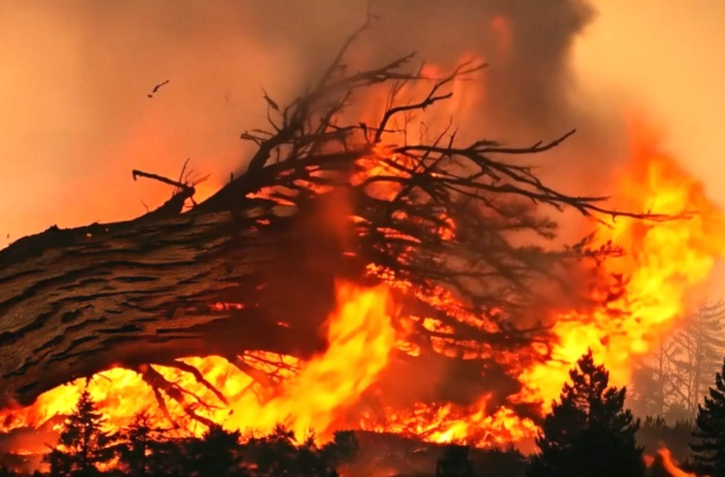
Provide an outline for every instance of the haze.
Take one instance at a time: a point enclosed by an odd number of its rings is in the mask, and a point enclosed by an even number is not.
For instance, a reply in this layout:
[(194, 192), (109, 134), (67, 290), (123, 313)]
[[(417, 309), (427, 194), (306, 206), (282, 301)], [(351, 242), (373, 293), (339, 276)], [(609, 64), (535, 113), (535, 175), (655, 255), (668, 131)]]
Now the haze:
[[(311, 2), (293, 22), (280, 20), (286, 7), (260, 2), (235, 2), (243, 7), (230, 9), (227, 1), (195, 3), (191, 1), (164, 2), (53, 0), (4, 0), (0, 5), (0, 147), (0, 246), (55, 224), (64, 227), (131, 218), (144, 212), (143, 201), (152, 208), (168, 197), (169, 189), (154, 183), (132, 182), (130, 169), (137, 168), (174, 176), (188, 156), (199, 175), (213, 174), (202, 195), (225, 181), (240, 166), (246, 153), (238, 133), (264, 121), (261, 85), (281, 99), (289, 97), (304, 83), (289, 78), (305, 78), (364, 16), (364, 1), (322, 11), (319, 2)], [(725, 110), (725, 93), (720, 85), (725, 72), (725, 38), (720, 30), (725, 21), (725, 4), (718, 0), (601, 0), (594, 3), (599, 15), (576, 40), (572, 64), (577, 79), (569, 94), (578, 107), (619, 115), (622, 108), (636, 106), (661, 123), (670, 147), (690, 170), (703, 180), (712, 196), (725, 205), (725, 188), (720, 186), (725, 166), (721, 165), (725, 147), (720, 139), (720, 112)], [(424, 54), (440, 55), (447, 43), (433, 36)], [(407, 52), (407, 46), (386, 41), (380, 48), (395, 53)], [(170, 82), (152, 98), (147, 97), (153, 86), (169, 78)], [(552, 124), (564, 131), (572, 126), (585, 131), (590, 124)], [(302, 52), (319, 52), (319, 57), (302, 57)], [(533, 10), (542, 8), (538, 1), (529, 0)], [(435, 22), (429, 17), (424, 24), (430, 30)], [(402, 14), (394, 19), (410, 27)], [(458, 12), (471, 2), (461, 1)]]

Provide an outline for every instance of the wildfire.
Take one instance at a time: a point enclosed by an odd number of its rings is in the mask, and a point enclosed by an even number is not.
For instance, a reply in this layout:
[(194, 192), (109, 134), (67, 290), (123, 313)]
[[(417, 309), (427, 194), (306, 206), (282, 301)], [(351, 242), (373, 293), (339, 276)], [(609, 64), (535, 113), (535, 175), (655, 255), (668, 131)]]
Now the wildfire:
[[(673, 158), (659, 151), (653, 138), (641, 127), (635, 130), (631, 157), (613, 192), (621, 209), (666, 214), (680, 214), (686, 206), (693, 214), (684, 220), (654, 223), (621, 217), (601, 225), (597, 235), (602, 244), (610, 241), (624, 250), (624, 256), (601, 264), (603, 281), (591, 294), (601, 305), (593, 309), (563, 310), (554, 317), (549, 358), (522, 369), (514, 367), (515, 357), (503, 356), (522, 385), (522, 391), (511, 399), (511, 405), (491, 409), (489, 395), (482, 396), (468, 408), (447, 403), (418, 403), (410, 410), (386, 409), (384, 422), (365, 414), (358, 425), (364, 429), (413, 435), (435, 442), (462, 441), (484, 447), (517, 442), (534, 436), (538, 429), (533, 420), (516, 415), (514, 403), (542, 403), (542, 413), (558, 395), (575, 361), (589, 349), (610, 371), (613, 384), (623, 385), (629, 382), (633, 358), (648, 353), (661, 335), (671, 330), (686, 312), (692, 291), (707, 281), (716, 261), (725, 251), (725, 229), (721, 212), (707, 197), (700, 183), (690, 176)], [(188, 357), (180, 361), (198, 369), (210, 386), (179, 368), (151, 365), (171, 386), (163, 391), (167, 409), (161, 407), (154, 391), (137, 372), (117, 367), (93, 376), (88, 383), (89, 393), (104, 411), (109, 428), (125, 428), (135, 416), (145, 410), (165, 428), (174, 423), (179, 434), (199, 435), (205, 431), (204, 419), (215, 421), (230, 429), (253, 429), (265, 431), (284, 421), (300, 436), (313, 429), (322, 437), (344, 422), (344, 414), (378, 378), (396, 349), (414, 355), (420, 351), (392, 326), (395, 312), (391, 289), (422, 293), (409, 284), (388, 276), (375, 263), (369, 266), (386, 284), (369, 289), (342, 281), (337, 286), (337, 307), (327, 320), (328, 350), (304, 363), (287, 356), (251, 352), (243, 357), (256, 368), (275, 373), (274, 386), (261, 386), (237, 365), (219, 357)], [(78, 380), (42, 394), (31, 407), (0, 412), (0, 431), (39, 426), (71, 411), (86, 380)], [(357, 184), (374, 176), (399, 176), (407, 174), (410, 158), (398, 157), (376, 143), (370, 156), (359, 160), (360, 172), (351, 179)], [(483, 317), (473, 316), (448, 290), (441, 289), (420, 298), (460, 320), (486, 329), (496, 325)], [(442, 333), (441, 325), (425, 317), (401, 317), (399, 328), (405, 330), (412, 321)], [(456, 223), (442, 215), (437, 229), (443, 241), (455, 238)], [(397, 193), (393, 181), (370, 182), (375, 196), (388, 197)], [(510, 26), (497, 20), (495, 25), (503, 47), (510, 47)], [(434, 351), (447, 354), (445, 340), (433, 344)], [(215, 304), (213, 308), (240, 307), (244, 305)], [(428, 67), (423, 73), (435, 76), (436, 68)], [(672, 464), (668, 454), (660, 452), (664, 462)], [(272, 198), (270, 190), (257, 195)], [(677, 468), (676, 476), (688, 476)], [(210, 388), (219, 390), (226, 402)]]
[(518, 417), (514, 411), (503, 406), (491, 414), (487, 408), (488, 396), (484, 396), (472, 409), (450, 404), (430, 406), (418, 402), (412, 410), (402, 412), (391, 409), (387, 410), (385, 423), (378, 422), (373, 418), (366, 417), (361, 424), (364, 429), (380, 432), (388, 432), (419, 437), (432, 442), (443, 443), (463, 442), (478, 447), (498, 447), (523, 440), (536, 434), (538, 428), (532, 420)]
[(620, 386), (629, 383), (633, 359), (648, 352), (661, 335), (671, 330), (687, 310), (689, 295), (709, 277), (717, 259), (725, 253), (725, 230), (721, 211), (706, 195), (701, 184), (687, 173), (672, 157), (659, 151), (654, 137), (639, 124), (635, 129), (630, 163), (619, 179), (619, 190), (614, 194), (624, 210), (646, 210), (657, 214), (680, 215), (686, 207), (693, 215), (687, 219), (658, 223), (649, 223), (627, 218), (618, 218), (599, 230), (599, 239), (603, 242), (610, 241), (624, 249), (624, 257), (604, 262), (602, 271), (615, 281), (614, 288), (622, 288), (612, 297), (603, 295), (612, 291), (612, 282), (608, 283), (605, 290), (595, 290), (595, 296), (602, 301), (602, 306), (592, 311), (568, 311), (557, 317), (553, 330), (558, 339), (553, 348), (550, 360), (526, 370), (519, 377), (525, 388), (523, 395), (526, 401), (543, 400), (546, 406), (557, 396), (574, 362), (591, 347), (597, 362), (603, 363), (610, 371), (612, 383)]
[[(337, 308), (327, 319), (329, 346), (324, 353), (311, 359), (296, 375), (291, 371), (295, 363), (288, 357), (279, 357), (287, 370), (283, 386), (272, 395), (261, 398), (256, 395), (252, 378), (224, 359), (219, 357), (187, 358), (182, 361), (198, 368), (203, 376), (225, 396), (230, 404), (226, 406), (206, 387), (189, 374), (172, 367), (153, 366), (165, 379), (184, 390), (187, 397), (193, 393), (200, 401), (188, 400), (186, 406), (167, 398), (168, 410), (180, 434), (200, 435), (206, 428), (188, 416), (189, 410), (232, 429), (249, 429), (268, 432), (278, 423), (285, 422), (301, 437), (311, 429), (323, 435), (334, 421), (374, 380), (387, 363), (396, 338), (391, 322), (393, 310), (387, 287), (363, 288), (341, 281), (337, 287)], [(163, 428), (169, 425), (151, 387), (145, 384), (140, 374), (126, 369), (116, 368), (95, 375), (87, 384), (90, 394), (103, 410), (109, 427), (115, 429), (126, 427), (136, 415), (146, 410)], [(7, 411), (0, 415), (0, 432), (20, 427), (38, 427), (55, 415), (69, 415), (86, 383), (83, 378), (42, 394), (33, 406)], [(269, 362), (276, 357), (259, 355), (259, 360)]]

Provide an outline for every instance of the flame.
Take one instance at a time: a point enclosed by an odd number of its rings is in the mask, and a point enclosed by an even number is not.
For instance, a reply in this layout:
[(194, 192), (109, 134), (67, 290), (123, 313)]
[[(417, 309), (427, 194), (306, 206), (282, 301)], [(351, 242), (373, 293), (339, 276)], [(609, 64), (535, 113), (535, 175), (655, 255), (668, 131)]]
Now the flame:
[(367, 389), (387, 364), (396, 339), (390, 318), (390, 298), (386, 287), (382, 286), (363, 291), (350, 283), (338, 286), (338, 309), (329, 321), (328, 337), (330, 345), (325, 353), (314, 359), (303, 369), (298, 378), (289, 382), (281, 394), (253, 413), (249, 412), (255, 401), (250, 398), (239, 400), (234, 404), (235, 416), (227, 421), (226, 426), (233, 428), (251, 427), (270, 431), (274, 425), (283, 421), (289, 423), (297, 435), (303, 435), (311, 429), (324, 433), (340, 413), (356, 402), (361, 393)]
[[(502, 352), (494, 358), (509, 367), (522, 385), (522, 391), (511, 399), (511, 405), (493, 409), (487, 394), (470, 406), (420, 402), (406, 410), (387, 408), (383, 419), (364, 414), (358, 425), (363, 429), (412, 435), (434, 442), (465, 442), (487, 448), (534, 437), (539, 429), (531, 419), (515, 414), (514, 403), (540, 404), (543, 413), (558, 395), (575, 361), (589, 349), (610, 371), (613, 385), (625, 385), (630, 381), (633, 359), (648, 353), (661, 335), (670, 331), (687, 311), (693, 291), (708, 280), (716, 259), (723, 256), (725, 236), (721, 211), (708, 199), (701, 184), (688, 174), (674, 158), (658, 150), (656, 138), (640, 124), (635, 124), (630, 162), (617, 179), (614, 195), (620, 209), (679, 215), (686, 206), (694, 214), (685, 220), (655, 223), (620, 217), (601, 226), (597, 236), (602, 245), (610, 241), (624, 250), (624, 256), (603, 262), (599, 275), (605, 278), (591, 296), (600, 306), (558, 312), (552, 319), (554, 341), (545, 349), (533, 346), (528, 352), (541, 353), (542, 360), (531, 362)], [(458, 319), (494, 331), (497, 323), (485, 316), (474, 316), (448, 291), (441, 288), (424, 293), (372, 263), (369, 270), (386, 283), (369, 289), (341, 281), (337, 287), (337, 308), (327, 319), (328, 350), (307, 362), (262, 352), (244, 354), (241, 359), (254, 368), (276, 374), (275, 386), (260, 386), (236, 364), (219, 357), (189, 357), (179, 361), (197, 368), (207, 381), (226, 397), (228, 405), (193, 375), (175, 367), (151, 365), (151, 369), (168, 381), (171, 387), (162, 394), (181, 396), (178, 400), (166, 399), (169, 414), (179, 434), (201, 435), (206, 428), (189, 414), (222, 423), (226, 428), (268, 430), (281, 421), (289, 425), (299, 437), (313, 427), (322, 437), (343, 423), (345, 412), (354, 405), (388, 365), (393, 350), (416, 356), (421, 350), (406, 340), (405, 330), (411, 330), (414, 322), (445, 335), (442, 325), (427, 317), (401, 317), (397, 333), (390, 320), (395, 313), (390, 290), (407, 292)], [(126, 427), (137, 413), (146, 411), (164, 425), (170, 424), (152, 389), (136, 371), (116, 368), (94, 375), (87, 388), (103, 410), (110, 428)], [(31, 407), (0, 412), (0, 432), (23, 427), (39, 427), (56, 416), (69, 414), (86, 382), (79, 380), (44, 393)], [(408, 158), (394, 155), (386, 146), (375, 144), (370, 155), (359, 160), (359, 172), (351, 178), (354, 184), (379, 176), (405, 176)], [(452, 84), (456, 93), (444, 112), (423, 112), (423, 121), (433, 129), (450, 116), (463, 117), (480, 93), (457, 81)], [(513, 47), (512, 27), (501, 17), (490, 24), (503, 53)], [(373, 128), (387, 104), (367, 104), (360, 118)], [(371, 195), (389, 197), (397, 193), (395, 181), (370, 182)], [(399, 96), (424, 99), (430, 86), (411, 83), (401, 87)], [(443, 215), (438, 233), (445, 241), (455, 238), (456, 223)], [(445, 339), (436, 338), (432, 348), (441, 355), (454, 353)], [(434, 78), (446, 76), (436, 66), (426, 65), (423, 74)], [(477, 344), (471, 355), (495, 354), (484, 345)], [(283, 201), (268, 189), (253, 195)], [(211, 304), (217, 309), (244, 307), (240, 304)], [(402, 128), (397, 138), (399, 144), (405, 140)]]
[[(387, 287), (363, 288), (341, 281), (337, 285), (337, 309), (327, 318), (329, 348), (302, 366), (298, 375), (292, 371), (299, 363), (291, 357), (278, 357), (261, 353), (256, 355), (260, 362), (278, 361), (286, 379), (277, 394), (263, 402), (252, 392), (254, 383), (251, 378), (221, 357), (189, 358), (180, 360), (197, 368), (207, 380), (226, 396), (231, 405), (227, 407), (207, 388), (198, 382), (195, 377), (176, 368), (151, 365), (168, 381), (197, 396), (211, 407), (189, 400), (185, 409), (221, 423), (229, 429), (252, 429), (269, 432), (279, 422), (287, 423), (300, 437), (312, 429), (323, 435), (336, 417), (355, 401), (386, 365), (396, 338), (391, 322), (393, 307)], [(159, 420), (162, 427), (170, 427), (152, 391), (139, 373), (120, 367), (96, 374), (89, 382), (88, 391), (103, 411), (110, 429), (126, 427), (135, 416), (145, 411)], [(80, 379), (42, 394), (31, 407), (0, 412), (0, 432), (21, 427), (38, 427), (56, 415), (69, 415), (86, 383)], [(167, 398), (169, 414), (180, 427), (175, 432), (200, 436), (206, 428), (190, 418), (181, 405)]]
[[(689, 473), (679, 468), (673, 458), (672, 458), (670, 450), (666, 448), (662, 448), (656, 451), (662, 466), (671, 477), (699, 477), (694, 473)], [(645, 455), (645, 461), (648, 467), (650, 467), (654, 464), (655, 460), (653, 457)]]
[(412, 410), (402, 412), (391, 409), (386, 410), (386, 422), (381, 423), (370, 417), (366, 416), (360, 424), (363, 429), (381, 432), (389, 432), (421, 438), (435, 443), (454, 443), (461, 442), (478, 447), (499, 447), (513, 442), (517, 442), (535, 435), (538, 430), (537, 426), (531, 419), (518, 417), (513, 410), (506, 407), (501, 407), (493, 413), (488, 412), (487, 407), (489, 396), (484, 396), (472, 409), (450, 404), (438, 405), (427, 405), (417, 402)]
[[(607, 290), (595, 290), (595, 297), (606, 302), (593, 311), (570, 311), (558, 315), (552, 331), (557, 338), (549, 360), (525, 370), (519, 378), (526, 388), (522, 394), (524, 401), (543, 400), (546, 404), (556, 397), (576, 360), (591, 348), (597, 361), (605, 365), (609, 371), (612, 383), (619, 386), (627, 384), (631, 377), (633, 359), (649, 352), (662, 334), (671, 330), (686, 313), (691, 292), (708, 279), (718, 258), (725, 252), (725, 229), (721, 210), (706, 196), (703, 186), (683, 169), (674, 158), (660, 151), (653, 136), (636, 124), (630, 164), (618, 181), (619, 189), (616, 195), (623, 210), (644, 211), (660, 214), (677, 215), (690, 211), (693, 215), (687, 219), (653, 223), (621, 217), (611, 221), (598, 232), (602, 243), (610, 241), (623, 249), (625, 256), (603, 263), (604, 273), (614, 279)], [(604, 301), (603, 295), (612, 291), (611, 285), (620, 292)]]

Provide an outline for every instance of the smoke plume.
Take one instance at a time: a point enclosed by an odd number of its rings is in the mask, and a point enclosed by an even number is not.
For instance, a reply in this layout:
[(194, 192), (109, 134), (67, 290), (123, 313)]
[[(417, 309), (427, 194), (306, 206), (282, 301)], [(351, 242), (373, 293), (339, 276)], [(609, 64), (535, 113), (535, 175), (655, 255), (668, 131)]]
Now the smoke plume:
[[(157, 184), (131, 183), (130, 172), (134, 167), (174, 176), (188, 156), (197, 173), (213, 175), (199, 193), (209, 193), (242, 168), (250, 150), (237, 138), (243, 129), (258, 127), (266, 120), (262, 88), (283, 104), (318, 76), (349, 33), (364, 21), (369, 1), (299, 0), (261, 4), (252, 1), (224, 0), (210, 3), (187, 0), (147, 2), (142, 0), (100, 2), (39, 0), (35, 2), (10, 0), (0, 5), (0, 41), (13, 47), (0, 51), (0, 63), (12, 66), (0, 72), (0, 94), (6, 113), (0, 120), (6, 133), (0, 141), (3, 158), (0, 175), (18, 178), (4, 188), (2, 204), (0, 218), (12, 240), (54, 224), (67, 226), (132, 217), (164, 200), (168, 191)], [(594, 17), (594, 11), (580, 0), (529, 1), (489, 0), (404, 0), (371, 2), (371, 10), (380, 18), (356, 50), (356, 60), (372, 65), (417, 50), (419, 59), (449, 69), (464, 56), (481, 55), (490, 65), (479, 80), (481, 94), (459, 114), (466, 119), (462, 132), (518, 144), (550, 139), (576, 127), (580, 134), (557, 153), (556, 161), (546, 164), (552, 178), (560, 176), (564, 160), (568, 177), (577, 172), (600, 175), (606, 168), (590, 158), (568, 162), (583, 150), (578, 144), (615, 144), (599, 127), (594, 114), (577, 106), (569, 62), (572, 43)], [(170, 81), (149, 98), (152, 87), (166, 80)], [(571, 180), (555, 179), (565, 185)]]

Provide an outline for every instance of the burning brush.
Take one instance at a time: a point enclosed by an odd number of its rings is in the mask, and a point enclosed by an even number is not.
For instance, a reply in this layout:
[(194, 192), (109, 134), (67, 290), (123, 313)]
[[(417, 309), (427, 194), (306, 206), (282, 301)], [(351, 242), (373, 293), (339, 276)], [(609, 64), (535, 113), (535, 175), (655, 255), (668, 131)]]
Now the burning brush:
[[(634, 358), (642, 354), (685, 313), (691, 288), (707, 280), (716, 258), (723, 254), (722, 213), (708, 200), (700, 184), (647, 140), (637, 144), (621, 177), (615, 209), (599, 197), (569, 196), (546, 185), (522, 159), (555, 148), (573, 133), (525, 148), (506, 147), (490, 140), (461, 141), (451, 125), (413, 137), (414, 126), (426, 123), (463, 83), (481, 73), (485, 63), (471, 60), (442, 76), (433, 68), (413, 68), (413, 55), (355, 73), (344, 63), (348, 49), (369, 25), (365, 24), (344, 46), (313, 88), (286, 107), (270, 107), (268, 128), (249, 131), (241, 137), (258, 145), (246, 171), (206, 200), (183, 211), (195, 188), (181, 179), (168, 205), (134, 220), (62, 230), (56, 228), (19, 240), (0, 253), (0, 376), (3, 431), (42, 425), (54, 416), (68, 413), (88, 375), (90, 396), (103, 407), (110, 426), (122, 427), (142, 409), (184, 434), (200, 435), (214, 421), (230, 429), (268, 429), (282, 421), (301, 434), (313, 427), (323, 439), (337, 429), (351, 427), (413, 435), (434, 441), (491, 446), (533, 438), (540, 418), (565, 381), (568, 368), (588, 349), (611, 370), (614, 385), (626, 384)], [(577, 309), (543, 308), (542, 325), (520, 326), (521, 321), (542, 298), (535, 290), (558, 283), (557, 297), (569, 291), (568, 276), (589, 277), (590, 291)], [(554, 240), (557, 225), (543, 212), (569, 209), (590, 219), (598, 230), (576, 246), (564, 248), (530, 246), (530, 238)], [(349, 117), (353, 104), (381, 106), (377, 117)], [(436, 380), (436, 370), (448, 370), (457, 380)]]

